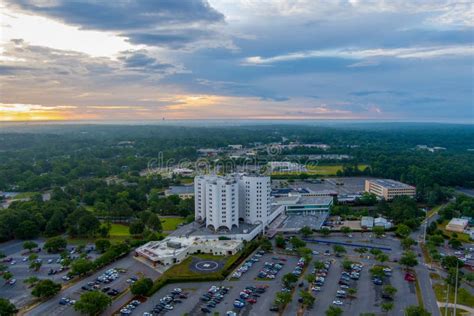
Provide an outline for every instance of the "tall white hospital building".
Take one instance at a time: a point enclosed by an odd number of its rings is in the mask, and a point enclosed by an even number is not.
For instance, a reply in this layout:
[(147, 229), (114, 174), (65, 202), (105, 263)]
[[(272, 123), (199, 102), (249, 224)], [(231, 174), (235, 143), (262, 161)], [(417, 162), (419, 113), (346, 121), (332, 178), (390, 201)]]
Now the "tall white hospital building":
[(270, 199), (271, 187), (270, 177), (266, 176), (234, 174), (227, 176), (207, 175), (195, 177), (195, 217), (197, 221), (205, 222), (207, 227), (214, 230), (231, 229), (239, 226), (239, 220), (249, 224), (260, 224), (267, 225), (269, 216), (271, 211), (271, 203)]

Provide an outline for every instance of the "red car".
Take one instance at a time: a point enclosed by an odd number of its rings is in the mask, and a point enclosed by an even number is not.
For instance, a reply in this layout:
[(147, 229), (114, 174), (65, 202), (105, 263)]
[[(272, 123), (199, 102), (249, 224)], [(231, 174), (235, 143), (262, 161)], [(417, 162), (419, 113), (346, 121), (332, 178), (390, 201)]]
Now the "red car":
[(252, 298), (248, 298), (246, 301), (251, 304), (255, 304), (257, 301), (256, 300)]
[(416, 276), (414, 274), (410, 273), (406, 273), (405, 276), (405, 280), (410, 282), (414, 282), (416, 280)]

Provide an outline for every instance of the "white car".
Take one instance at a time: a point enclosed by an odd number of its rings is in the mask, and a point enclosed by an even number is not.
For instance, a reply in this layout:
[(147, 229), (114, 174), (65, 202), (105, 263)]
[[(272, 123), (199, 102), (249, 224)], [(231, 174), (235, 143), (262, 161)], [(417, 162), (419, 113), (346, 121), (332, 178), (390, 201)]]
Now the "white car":
[(53, 263), (53, 259), (50, 259), (46, 262), (49, 264)]
[(14, 261), (13, 259), (10, 264), (13, 265), (17, 264), (16, 263), (15, 259)]
[(312, 287), (312, 291), (319, 292), (321, 291), (321, 287)]
[(27, 257), (23, 257), (22, 260), (24, 262), (25, 262), (29, 259)]
[(334, 300), (333, 303), (335, 305), (342, 306), (343, 304), (343, 302), (339, 300)]
[(168, 304), (163, 307), (168, 310), (173, 310), (173, 306)]
[(320, 253), (317, 251), (312, 251), (313, 256), (314, 255), (318, 255)]
[(232, 311), (227, 311), (226, 314), (228, 316), (237, 316), (236, 312)]

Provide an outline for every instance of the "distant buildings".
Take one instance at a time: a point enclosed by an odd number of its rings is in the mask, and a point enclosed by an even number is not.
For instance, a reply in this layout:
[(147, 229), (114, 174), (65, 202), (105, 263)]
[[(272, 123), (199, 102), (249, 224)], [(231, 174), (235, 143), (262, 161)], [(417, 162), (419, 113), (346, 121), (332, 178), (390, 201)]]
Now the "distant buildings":
[(270, 217), (271, 211), (270, 193), (271, 189), (270, 177), (265, 176), (234, 174), (227, 176), (206, 175), (195, 177), (195, 217), (197, 221), (205, 222), (206, 226), (216, 231), (223, 229), (232, 230), (233, 227), (239, 227), (239, 220), (249, 224), (260, 224), (267, 225), (275, 216)]
[(284, 197), (275, 198), (274, 203), (276, 205), (284, 205), (286, 215), (320, 215), (329, 211), (333, 203), (333, 197), (327, 196), (309, 196), (297, 194), (298, 195), (291, 195)]
[(269, 167), (272, 172), (300, 172), (305, 170), (305, 168), (301, 165), (297, 163), (288, 161), (273, 161), (268, 163)]
[(369, 179), (365, 181), (365, 191), (374, 194), (380, 198), (384, 198), (386, 200), (391, 200), (397, 196), (406, 196), (415, 197), (416, 193), (416, 188), (412, 186), (394, 180), (388, 179)]
[(194, 195), (194, 186), (192, 185), (186, 185), (184, 186), (170, 186), (165, 192), (165, 196), (178, 195), (181, 199), (185, 199), (192, 198)]
[(430, 147), (426, 145), (418, 145), (417, 144), (416, 149), (421, 150), (425, 150), (431, 152), (439, 151), (442, 150), (446, 150), (446, 148), (444, 147), (440, 147), (436, 146), (434, 147)]
[(446, 226), (446, 230), (453, 232), (462, 233), (467, 227), (469, 223), (469, 220), (464, 218), (452, 218), (448, 224)]
[(374, 227), (382, 227), (385, 229), (389, 229), (392, 227), (392, 223), (386, 219), (382, 217), (378, 217), (376, 218), (369, 216), (363, 216), (362, 218), (361, 216), (361, 221), (360, 225), (362, 229), (371, 229)]

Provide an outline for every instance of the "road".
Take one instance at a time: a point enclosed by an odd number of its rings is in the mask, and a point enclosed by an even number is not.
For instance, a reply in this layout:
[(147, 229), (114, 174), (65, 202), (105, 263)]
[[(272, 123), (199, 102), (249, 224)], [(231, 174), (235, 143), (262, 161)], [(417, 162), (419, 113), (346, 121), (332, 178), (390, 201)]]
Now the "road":
[[(415, 268), (419, 285), (420, 285), (421, 294), (423, 299), (424, 308), (434, 316), (441, 316), (438, 306), (436, 296), (432, 287), (432, 283), (429, 274), (429, 270), (427, 269), (423, 254), (422, 256), (418, 258), (420, 262)], [(421, 225), (419, 230), (412, 233), (411, 237), (418, 242), (415, 248), (417, 253), (422, 254), (420, 244), (423, 240), (424, 232), (427, 226), (431, 225), (431, 222), (436, 221), (440, 216), (436, 213), (430, 217), (424, 220)]]

